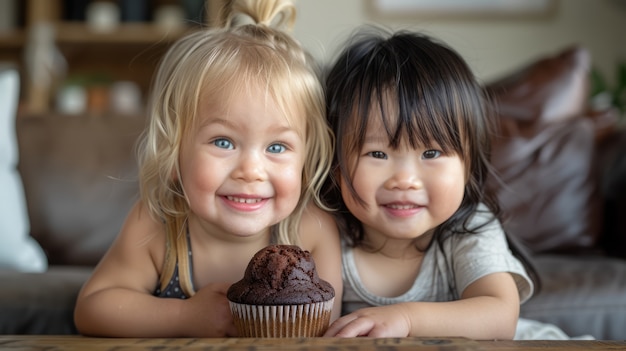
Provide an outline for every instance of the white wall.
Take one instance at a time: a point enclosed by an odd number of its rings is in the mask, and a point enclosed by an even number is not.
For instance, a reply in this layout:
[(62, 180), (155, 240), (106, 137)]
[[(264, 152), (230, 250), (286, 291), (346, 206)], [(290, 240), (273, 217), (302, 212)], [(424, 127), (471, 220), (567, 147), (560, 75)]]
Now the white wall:
[(626, 0), (557, 0), (557, 11), (549, 18), (519, 19), (442, 19), (432, 18), (383, 20), (372, 18), (367, 8), (366, 0), (296, 0), (297, 16), (294, 34), (320, 61), (329, 62), (348, 35), (361, 24), (376, 23), (396, 29), (408, 29), (426, 32), (443, 40), (463, 55), (480, 79), (487, 81), (517, 69), (537, 58), (555, 53), (572, 44), (579, 44), (589, 49), (592, 55), (593, 63), (611, 82), (614, 78), (617, 60), (626, 60)]

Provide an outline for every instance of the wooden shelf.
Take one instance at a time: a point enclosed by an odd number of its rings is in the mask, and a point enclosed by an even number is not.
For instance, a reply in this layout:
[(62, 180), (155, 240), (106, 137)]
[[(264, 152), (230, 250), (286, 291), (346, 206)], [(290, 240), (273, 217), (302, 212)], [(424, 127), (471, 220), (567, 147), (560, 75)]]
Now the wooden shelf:
[(95, 45), (102, 44), (152, 44), (162, 42), (171, 42), (192, 31), (193, 28), (184, 28), (173, 30), (167, 30), (153, 24), (143, 24), (139, 23), (127, 24), (122, 24), (110, 31), (103, 32), (94, 30), (83, 23), (63, 22), (56, 25), (56, 41), (60, 44), (91, 44)]
[[(212, 25), (217, 21), (217, 15), (220, 9), (229, 0), (204, 0), (206, 20), (204, 25), (191, 24), (178, 28), (167, 29), (152, 22), (122, 22), (109, 31), (99, 31), (90, 26), (88, 22), (68, 20), (64, 14), (69, 3), (63, 0), (25, 0), (18, 22), (21, 26), (14, 30), (0, 32), (0, 61), (16, 63), (22, 77), (28, 77), (30, 68), (24, 55), (29, 47), (29, 34), (33, 28), (42, 23), (52, 24), (54, 48), (66, 62), (67, 69), (62, 72), (57, 81), (44, 83), (47, 80), (25, 79), (21, 85), (20, 99), (25, 111), (31, 113), (54, 113), (53, 108), (55, 95), (66, 79), (90, 76), (102, 76), (111, 81), (130, 81), (136, 83), (141, 89), (143, 94), (147, 93), (152, 77), (160, 59), (170, 45), (178, 39), (190, 33)], [(183, 0), (150, 0), (151, 6), (162, 6), (166, 4), (183, 4)]]
[[(56, 34), (55, 36), (57, 44), (83, 44), (88, 45), (111, 44), (129, 44), (148, 45), (158, 43), (169, 43), (199, 28), (197, 27), (183, 28), (169, 31), (152, 24), (123, 24), (116, 28), (110, 31), (104, 32), (95, 31), (82, 23), (65, 22), (55, 25)], [(0, 33), (0, 50), (19, 49), (23, 48), (26, 44), (26, 35), (25, 30), (15, 30), (8, 33)]]
[(0, 33), (0, 50), (7, 49), (17, 49), (21, 48), (24, 44), (25, 40), (25, 34), (23, 30), (16, 30), (18, 29), (8, 32), (4, 32)]

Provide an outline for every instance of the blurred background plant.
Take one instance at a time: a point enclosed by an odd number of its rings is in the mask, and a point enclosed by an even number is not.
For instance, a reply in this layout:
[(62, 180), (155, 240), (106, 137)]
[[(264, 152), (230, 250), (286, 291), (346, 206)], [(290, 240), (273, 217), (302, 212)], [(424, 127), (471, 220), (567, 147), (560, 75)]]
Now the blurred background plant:
[(626, 61), (622, 61), (617, 64), (615, 73), (616, 74), (613, 84), (613, 86), (597, 68), (593, 68), (591, 71), (591, 101), (594, 109), (599, 110), (611, 108), (615, 108), (619, 111), (620, 119), (622, 120), (626, 120)]

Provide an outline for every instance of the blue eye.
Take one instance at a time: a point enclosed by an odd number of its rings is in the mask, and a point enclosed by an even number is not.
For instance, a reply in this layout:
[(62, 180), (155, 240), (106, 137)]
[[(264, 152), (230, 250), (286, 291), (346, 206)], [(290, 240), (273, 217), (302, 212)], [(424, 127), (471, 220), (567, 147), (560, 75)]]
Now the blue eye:
[(380, 151), (371, 151), (373, 152), (369, 152), (366, 154), (374, 158), (381, 159), (387, 159), (387, 155), (384, 152)]
[(426, 159), (433, 159), (437, 158), (442, 155), (441, 151), (437, 150), (426, 150), (423, 154), (423, 158)]
[(233, 149), (234, 147), (230, 141), (222, 138), (223, 139), (216, 139), (214, 142), (213, 140), (213, 144), (219, 148), (228, 149)]
[(271, 153), (281, 153), (285, 151), (286, 149), (287, 148), (283, 145), (278, 143), (277, 144), (273, 144), (269, 146), (267, 150)]

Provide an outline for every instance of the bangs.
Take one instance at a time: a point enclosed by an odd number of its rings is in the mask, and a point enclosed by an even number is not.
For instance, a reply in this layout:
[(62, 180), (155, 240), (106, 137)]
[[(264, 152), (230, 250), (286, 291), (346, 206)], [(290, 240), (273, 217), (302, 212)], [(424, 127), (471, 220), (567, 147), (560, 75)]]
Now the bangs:
[[(385, 132), (392, 148), (398, 148), (404, 141), (412, 147), (437, 145), (444, 153), (455, 153), (463, 157), (466, 144), (468, 140), (466, 133), (472, 115), (477, 110), (468, 102), (475, 101), (475, 97), (459, 96), (459, 91), (469, 91), (466, 87), (462, 89), (453, 77), (444, 78), (431, 67), (425, 66), (419, 71), (412, 69), (416, 64), (404, 65), (400, 62), (373, 62), (360, 72), (354, 72), (364, 78), (358, 82), (353, 94), (347, 92), (344, 102), (349, 110), (345, 115), (350, 116), (349, 127), (358, 141), (363, 141), (368, 125), (381, 125)], [(348, 107), (348, 101), (354, 101), (353, 106)], [(381, 121), (373, 121), (372, 118), (379, 118)], [(396, 78), (403, 77), (402, 81)]]
[[(358, 104), (354, 116), (363, 116), (362, 123), (354, 126), (359, 135), (365, 135), (368, 126), (379, 126), (383, 129), (392, 148), (397, 149), (403, 142), (414, 148), (421, 146), (428, 147), (436, 145), (446, 153), (457, 153), (461, 155), (463, 142), (457, 128), (464, 123), (462, 118), (457, 118), (459, 113), (448, 108), (451, 102), (443, 101), (438, 94), (426, 92), (420, 94), (421, 89), (412, 89), (412, 94), (407, 96), (408, 89), (401, 89), (387, 85), (381, 89), (374, 87), (372, 95), (365, 99), (358, 97)], [(433, 101), (433, 97), (437, 97), (441, 101)], [(358, 117), (351, 122), (357, 124)]]

